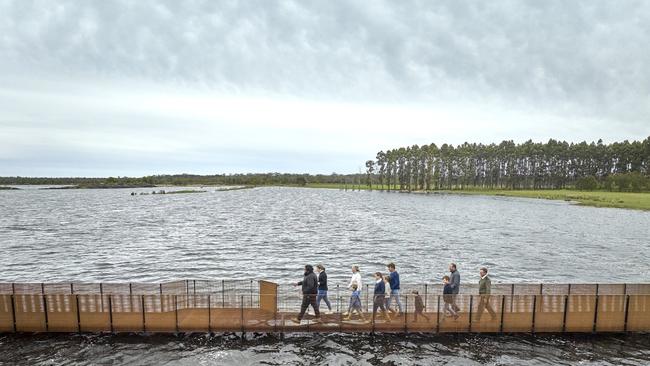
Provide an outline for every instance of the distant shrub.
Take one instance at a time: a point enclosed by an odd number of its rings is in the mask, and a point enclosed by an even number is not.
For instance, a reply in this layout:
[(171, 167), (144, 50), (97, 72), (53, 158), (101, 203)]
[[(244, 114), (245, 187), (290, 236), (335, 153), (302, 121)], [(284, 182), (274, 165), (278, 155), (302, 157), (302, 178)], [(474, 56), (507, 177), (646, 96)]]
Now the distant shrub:
[(579, 190), (589, 191), (596, 190), (598, 187), (598, 182), (596, 178), (592, 176), (586, 176), (588, 177), (584, 177), (577, 179), (575, 187)]

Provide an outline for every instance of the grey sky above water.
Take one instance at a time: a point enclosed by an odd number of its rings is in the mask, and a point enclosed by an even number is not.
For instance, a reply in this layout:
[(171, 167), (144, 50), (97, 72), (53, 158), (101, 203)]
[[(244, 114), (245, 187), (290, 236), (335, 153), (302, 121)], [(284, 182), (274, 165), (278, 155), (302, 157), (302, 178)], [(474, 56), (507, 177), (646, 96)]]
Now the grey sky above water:
[(644, 1), (402, 1), (398, 2), (304, 1), (14, 1), (0, 0), (0, 175), (49, 176), (88, 176), (277, 171), (323, 173), (354, 172), (380, 149), (423, 143), (499, 142), (504, 139), (544, 141), (551, 137), (571, 141), (642, 139), (650, 134), (650, 2)]

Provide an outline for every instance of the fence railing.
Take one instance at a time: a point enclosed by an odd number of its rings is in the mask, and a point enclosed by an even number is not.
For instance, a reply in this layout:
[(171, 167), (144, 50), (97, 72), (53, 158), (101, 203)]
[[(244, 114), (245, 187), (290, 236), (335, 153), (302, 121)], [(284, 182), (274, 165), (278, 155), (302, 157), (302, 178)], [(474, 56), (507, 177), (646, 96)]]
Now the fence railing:
[[(297, 319), (303, 297), (298, 288), (261, 281), (198, 281), (191, 280), (159, 284), (0, 284), (0, 332), (245, 332), (250, 331), (273, 332), (479, 332), (605, 332), (650, 331), (650, 284), (591, 284), (493, 285), (491, 296), (465, 293), (446, 299), (438, 286), (420, 285), (402, 285), (400, 297), (402, 313), (390, 315), (388, 320), (380, 311), (373, 314), (375, 300), (369, 288), (364, 286), (361, 297), (361, 315), (354, 313), (349, 319), (345, 316), (350, 304), (349, 291), (341, 286), (330, 286), (329, 297), (333, 312), (328, 311), (324, 302), (320, 303), (321, 316), (317, 319), (312, 311), (298, 323)], [(451, 300), (458, 308), (458, 318), (445, 313), (445, 304)], [(414, 290), (418, 291), (419, 299), (417, 308)], [(393, 297), (391, 306), (397, 311), (396, 301)]]

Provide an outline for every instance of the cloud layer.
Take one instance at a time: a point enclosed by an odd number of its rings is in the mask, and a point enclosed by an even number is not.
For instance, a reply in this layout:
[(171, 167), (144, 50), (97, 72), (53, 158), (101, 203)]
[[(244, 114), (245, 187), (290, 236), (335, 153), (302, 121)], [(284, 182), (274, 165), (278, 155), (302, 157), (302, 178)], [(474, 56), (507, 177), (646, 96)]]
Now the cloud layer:
[[(237, 146), (221, 150), (214, 146), (205, 146), (210, 155), (220, 153), (242, 161), (230, 168), (236, 170), (311, 170), (309, 163), (283, 166), (284, 152), (339, 154), (349, 159), (373, 155), (378, 143), (392, 144), (456, 141), (474, 138), (541, 138), (592, 139), (642, 138), (650, 134), (650, 3), (643, 1), (527, 1), (445, 2), (253, 1), (241, 2), (219, 1), (19, 1), (0, 1), (0, 122), (4, 130), (0, 135), (5, 162), (15, 168), (0, 170), (0, 174), (19, 174), (15, 167), (29, 162), (8, 155), (40, 154), (39, 146), (53, 152), (67, 150), (96, 154), (100, 162), (105, 152), (101, 147), (83, 146), (76, 140), (102, 130), (88, 120), (95, 120), (119, 136), (132, 131), (136, 142), (112, 144), (110, 149), (128, 155), (132, 147), (161, 146), (160, 133), (153, 133), (150, 141), (141, 133), (156, 120), (169, 131), (185, 130), (190, 136), (186, 140), (173, 133), (179, 146), (169, 151), (189, 154), (181, 166), (203, 164), (192, 147), (209, 132), (236, 130), (228, 141)], [(345, 126), (366, 123), (367, 128), (349, 132), (345, 142), (358, 141), (373, 127), (370, 119), (384, 116), (381, 106), (398, 106), (392, 117), (410, 116), (415, 129), (422, 129), (431, 135), (405, 133), (371, 134), (376, 143), (331, 146), (327, 139), (346, 134)], [(321, 112), (329, 110), (333, 128), (318, 132), (325, 139), (309, 138), (311, 150), (301, 145), (301, 129), (284, 128), (283, 115), (289, 113), (289, 124), (318, 120)], [(278, 158), (258, 169), (245, 158), (265, 150), (278, 152)], [(68, 130), (66, 146), (44, 137), (44, 146), (25, 134), (29, 131), (46, 135)], [(257, 132), (285, 134), (276, 138), (282, 148), (249, 137)], [(243, 104), (222, 113), (209, 107), (213, 103), (222, 107), (234, 97)], [(182, 125), (199, 121), (211, 125), (193, 134)], [(136, 112), (134, 98), (150, 100), (152, 109)], [(354, 171), (342, 159), (325, 170)], [(445, 128), (444, 123), (458, 123), (468, 135)], [(357, 119), (345, 120), (350, 108), (356, 112)], [(85, 143), (101, 145), (99, 140), (92, 138)], [(55, 160), (65, 167), (66, 157)], [(417, 137), (425, 141), (405, 141)], [(256, 142), (257, 149), (246, 147)]]

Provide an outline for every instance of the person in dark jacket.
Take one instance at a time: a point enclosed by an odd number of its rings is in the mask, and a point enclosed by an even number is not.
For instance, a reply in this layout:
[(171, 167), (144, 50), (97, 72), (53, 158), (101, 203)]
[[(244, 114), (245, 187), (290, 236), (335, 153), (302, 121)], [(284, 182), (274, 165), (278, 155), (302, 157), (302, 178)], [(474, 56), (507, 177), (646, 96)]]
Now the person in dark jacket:
[(443, 290), (444, 310), (445, 318), (449, 314), (456, 319), (459, 317), (456, 310), (453, 309), (455, 295), (453, 293), (453, 289), (450, 283), (450, 277), (445, 275), (443, 278), (443, 283), (444, 285)]
[[(452, 290), (453, 295), (458, 295), (460, 290), (460, 285), (461, 281), (460, 274), (455, 263), (451, 263), (449, 266), (450, 276), (450, 280), (449, 284)], [(457, 296), (454, 296), (451, 306), (455, 312), (459, 312), (461, 310), (455, 302)]]
[(386, 310), (385, 303), (385, 297), (386, 291), (383, 277), (381, 272), (376, 272), (375, 277), (376, 283), (375, 283), (373, 299), (373, 320), (374, 320), (377, 310), (381, 309), (382, 313), (384, 316), (387, 322), (390, 322), (390, 318)]
[(321, 300), (324, 300), (328, 308), (328, 310), (331, 314), (332, 309), (331, 304), (329, 300), (327, 295), (328, 291), (327, 280), (327, 275), (325, 272), (325, 267), (321, 264), (316, 265), (316, 270), (318, 274), (318, 282), (317, 305), (320, 309)]
[(401, 314), (403, 311), (402, 305), (400, 297), (400, 281), (399, 274), (396, 270), (396, 267), (394, 263), (390, 263), (386, 266), (389, 272), (390, 294), (387, 303), (387, 307), (389, 311), (393, 311), (390, 309), (392, 300), (395, 299), (398, 307), (399, 314)]
[(303, 280), (297, 283), (296, 286), (302, 286), (302, 293), (303, 295), (300, 314), (297, 319), (300, 323), (310, 304), (314, 310), (316, 318), (320, 318), (320, 314), (316, 300), (317, 295), (318, 291), (318, 279), (311, 265), (306, 265), (304, 269), (304, 275)]

